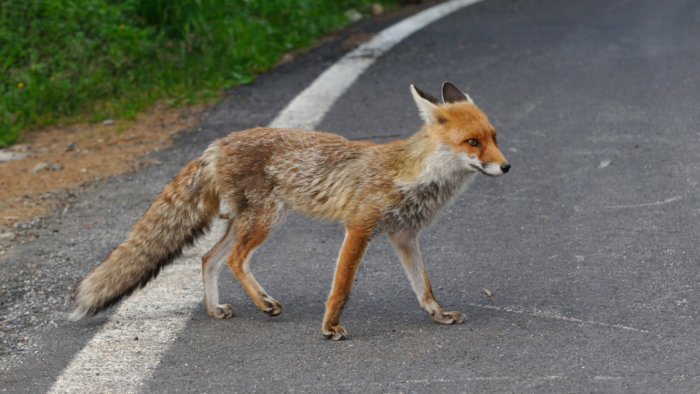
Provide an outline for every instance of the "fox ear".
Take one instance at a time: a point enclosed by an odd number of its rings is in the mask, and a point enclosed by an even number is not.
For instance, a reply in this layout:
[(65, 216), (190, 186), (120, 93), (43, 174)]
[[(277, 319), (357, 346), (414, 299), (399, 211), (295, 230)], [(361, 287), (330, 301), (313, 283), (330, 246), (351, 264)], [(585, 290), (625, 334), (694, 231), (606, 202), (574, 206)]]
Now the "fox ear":
[(460, 91), (456, 86), (449, 82), (444, 82), (442, 86), (442, 95), (444, 103), (454, 103), (462, 101), (466, 101), (472, 104), (475, 104), (469, 95)]
[(434, 113), (439, 103), (438, 99), (420, 90), (413, 85), (411, 85), (411, 92), (419, 110), (420, 115), (426, 124), (433, 124), (437, 122), (437, 119)]

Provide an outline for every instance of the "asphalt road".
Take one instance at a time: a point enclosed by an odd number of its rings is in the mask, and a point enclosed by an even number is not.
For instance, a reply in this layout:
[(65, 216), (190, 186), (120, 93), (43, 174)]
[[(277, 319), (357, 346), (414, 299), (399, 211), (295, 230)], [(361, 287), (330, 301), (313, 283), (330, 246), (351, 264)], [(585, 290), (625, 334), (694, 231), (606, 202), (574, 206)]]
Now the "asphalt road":
[[(319, 331), (343, 231), (339, 225), (293, 216), (254, 256), (251, 267), (261, 285), (286, 308), (274, 319), (258, 311), (232, 275), (222, 271), (221, 300), (235, 305), (238, 314), (231, 320), (210, 320), (202, 303), (168, 351), (142, 392), (419, 392), (565, 392), (696, 393), (700, 391), (699, 333), (700, 197), (700, 73), (700, 3), (689, 1), (588, 1), (584, 2), (487, 0), (454, 13), (405, 40), (377, 61), (336, 103), (318, 128), (352, 138), (381, 142), (409, 136), (421, 124), (407, 86), (412, 83), (435, 95), (445, 79), (468, 91), (498, 130), (501, 149), (514, 167), (502, 178), (479, 178), (420, 236), (422, 251), (436, 297), (447, 310), (460, 310), (468, 316), (464, 325), (436, 325), (418, 305), (386, 236), (373, 243), (365, 256), (341, 320), (351, 337), (340, 343), (325, 341)], [(343, 53), (339, 38), (235, 91), (195, 129), (183, 134), (172, 148), (158, 154), (163, 164), (83, 190), (68, 213), (46, 219), (45, 228), (61, 230), (19, 247), (0, 261), (3, 286), (9, 286), (2, 302), (4, 375), (0, 376), (0, 391), (34, 393), (47, 391), (76, 353), (103, 326), (108, 314), (77, 323), (64, 322), (65, 298), (74, 282), (122, 241), (130, 225), (183, 164), (200, 154), (209, 141), (233, 131), (269, 123), (284, 105)], [(347, 32), (379, 31), (394, 20), (364, 23)], [(485, 287), (494, 294), (492, 301), (480, 291)]]

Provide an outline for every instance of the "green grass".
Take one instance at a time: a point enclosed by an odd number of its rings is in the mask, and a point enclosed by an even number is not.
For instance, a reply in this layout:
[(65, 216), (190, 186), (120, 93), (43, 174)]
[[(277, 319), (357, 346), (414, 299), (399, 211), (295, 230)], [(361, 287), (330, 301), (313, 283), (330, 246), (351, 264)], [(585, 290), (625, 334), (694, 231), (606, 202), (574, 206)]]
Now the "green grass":
[[(0, 0), (0, 147), (9, 145), (19, 137), (22, 131), (58, 122), (85, 120), (96, 122), (110, 117), (131, 118), (158, 100), (164, 99), (174, 106), (216, 99), (225, 88), (250, 82), (256, 74), (273, 66), (285, 51), (310, 45), (320, 36), (349, 22), (345, 16), (347, 9), (365, 10), (371, 0)], [(379, 3), (394, 5), (398, 0), (384, 0)]]

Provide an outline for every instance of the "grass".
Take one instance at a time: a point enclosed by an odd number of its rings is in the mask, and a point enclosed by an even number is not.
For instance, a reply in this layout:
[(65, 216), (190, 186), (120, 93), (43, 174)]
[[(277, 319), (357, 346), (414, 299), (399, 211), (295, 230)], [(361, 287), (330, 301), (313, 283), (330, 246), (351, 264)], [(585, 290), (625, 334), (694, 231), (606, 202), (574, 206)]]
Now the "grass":
[[(345, 14), (350, 9), (364, 11), (373, 0), (13, 0), (0, 0), (0, 147), (9, 145), (19, 137), (22, 131), (58, 122), (85, 120), (96, 122), (112, 117), (131, 118), (158, 100), (165, 100), (174, 106), (216, 99), (223, 89), (250, 82), (256, 74), (273, 66), (284, 52), (312, 44), (315, 39), (349, 22)], [(383, 5), (396, 5), (399, 0), (382, 0)]]

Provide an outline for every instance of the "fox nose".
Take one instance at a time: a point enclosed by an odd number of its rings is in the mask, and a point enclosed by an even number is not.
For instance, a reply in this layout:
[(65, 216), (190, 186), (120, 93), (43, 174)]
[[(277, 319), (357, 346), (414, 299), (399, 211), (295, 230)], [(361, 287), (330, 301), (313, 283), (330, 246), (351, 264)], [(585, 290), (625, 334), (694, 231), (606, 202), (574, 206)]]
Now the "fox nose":
[(502, 164), (500, 167), (503, 173), (506, 173), (510, 171), (511, 165), (508, 163), (504, 163), (506, 164)]

